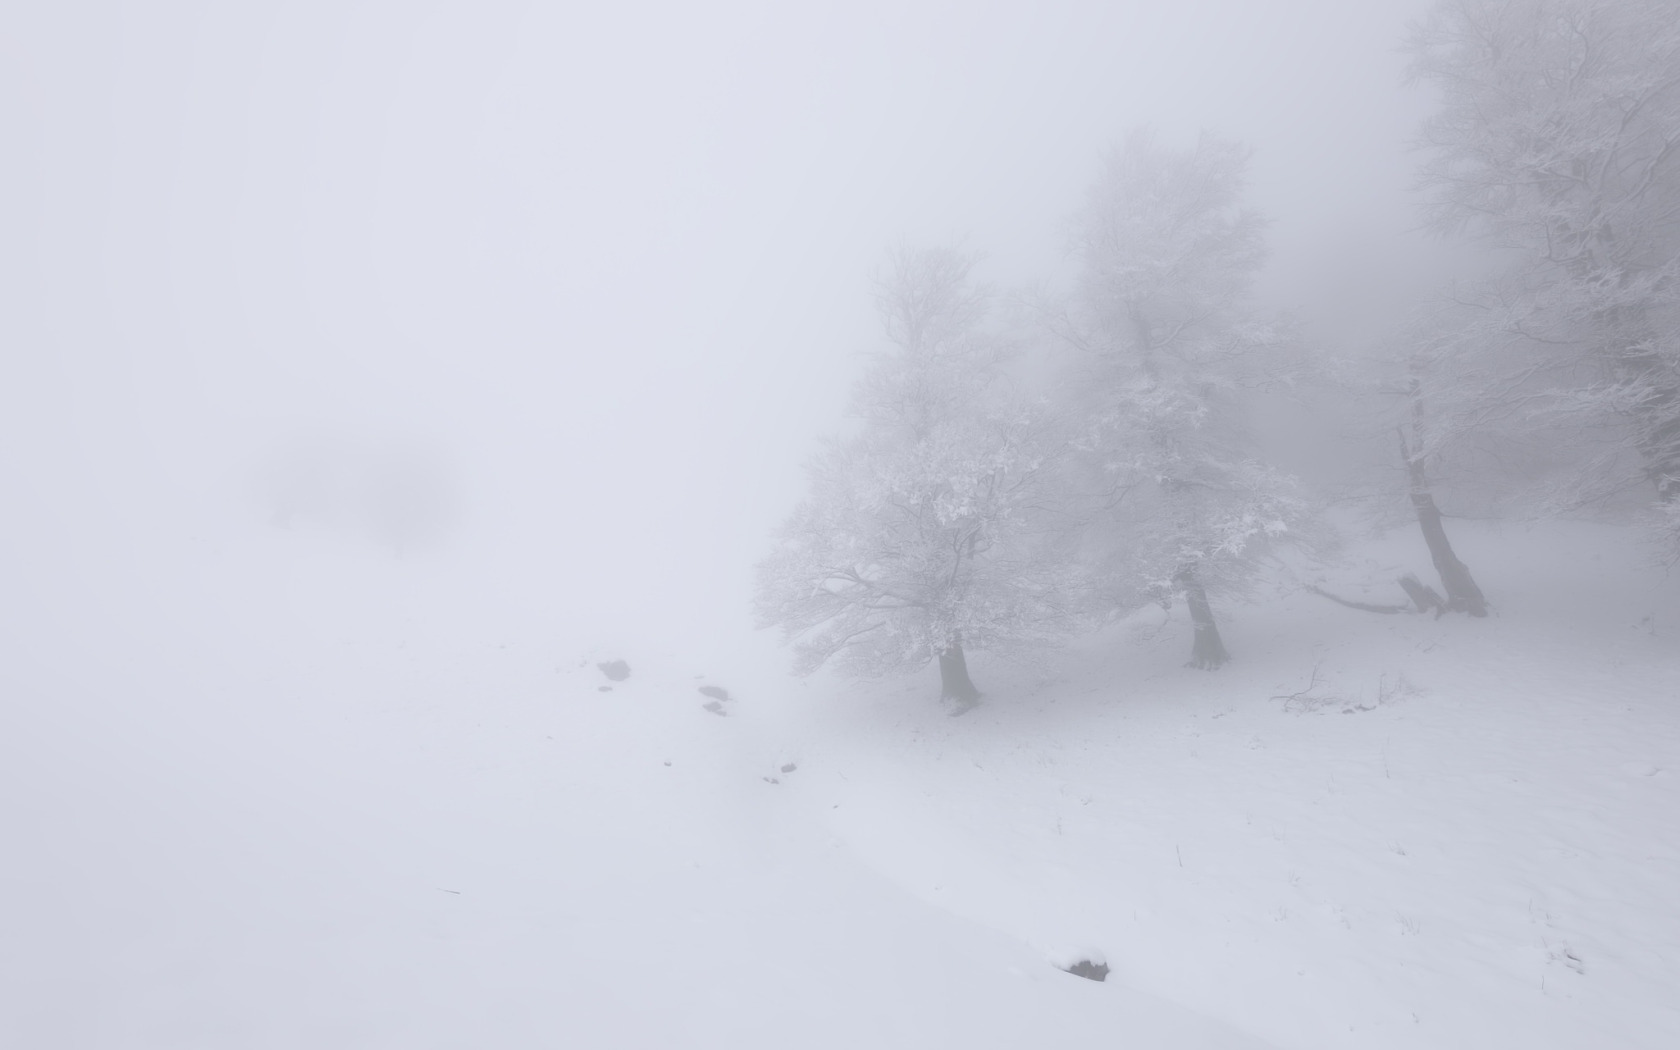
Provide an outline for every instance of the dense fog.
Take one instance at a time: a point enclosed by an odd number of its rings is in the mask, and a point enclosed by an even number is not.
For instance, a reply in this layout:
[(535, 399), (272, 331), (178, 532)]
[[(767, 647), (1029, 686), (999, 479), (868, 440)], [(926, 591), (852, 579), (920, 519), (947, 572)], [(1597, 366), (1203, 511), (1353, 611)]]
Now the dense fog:
[[(1192, 1046), (1680, 1045), (1672, 1004), (1679, 689), (1680, 405), (1680, 23), (1667, 0), (1268, 0), (622, 4), (360, 0), (259, 4), (67, 0), (0, 6), (0, 712), (13, 724), (0, 758), (14, 919), (0, 923), (0, 1043), (21, 1046), (1021, 1045), (1038, 1037)], [(671, 966), (637, 992), (610, 976), (646, 956)]]
[(713, 607), (744, 620), (748, 570), (801, 488), (800, 462), (840, 421), (848, 387), (879, 340), (869, 289), (890, 245), (959, 243), (984, 252), (986, 279), (1017, 286), (1065, 275), (1064, 226), (1107, 144), (1140, 123), (1181, 142), (1205, 128), (1255, 145), (1252, 200), (1273, 219), (1264, 291), (1277, 302), (1357, 300), (1388, 312), (1393, 286), (1435, 251), (1414, 229), (1407, 148), (1429, 92), (1400, 87), (1399, 33), (1422, 5), (829, 5), (625, 6), (303, 4), (235, 11), (188, 5), (16, 5), (6, 35), (8, 369), (5, 449), (19, 504), (41, 508), (9, 522), (35, 565), (87, 564), (126, 536), (206, 532), (213, 515), (264, 524), (272, 512), (233, 500), (284, 501), (309, 461), (425, 461), (454, 507), (453, 554), (504, 578), (488, 601), (589, 609), (588, 622), (689, 624)]

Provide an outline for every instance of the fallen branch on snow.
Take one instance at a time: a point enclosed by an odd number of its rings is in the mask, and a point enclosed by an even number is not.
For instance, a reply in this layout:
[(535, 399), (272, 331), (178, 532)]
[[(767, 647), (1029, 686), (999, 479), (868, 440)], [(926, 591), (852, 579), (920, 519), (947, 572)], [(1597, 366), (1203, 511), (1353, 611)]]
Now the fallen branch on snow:
[(1434, 589), (1423, 583), (1414, 575), (1408, 573), (1398, 579), (1420, 613), (1434, 610), (1437, 620), (1448, 611), (1448, 604)]
[(1314, 697), (1308, 695), (1319, 683), (1319, 673), (1322, 661), (1315, 663), (1312, 669), (1309, 683), (1301, 690), (1291, 694), (1274, 695), (1269, 699), (1289, 701), (1316, 701), (1324, 698)]
[(1412, 606), (1407, 603), (1391, 605), (1359, 602), (1346, 599), (1309, 584), (1305, 588), (1310, 592), (1347, 607), (1369, 612), (1384, 614), (1395, 614), (1408, 611)]
[(1423, 583), (1413, 574), (1407, 573), (1399, 578), (1398, 582), (1410, 598), (1410, 603), (1392, 604), (1382, 604), (1359, 602), (1344, 598), (1310, 584), (1304, 585), (1308, 591), (1349, 608), (1380, 614), (1396, 614), (1413, 610), (1420, 612), (1434, 612), (1437, 619), (1448, 611), (1448, 604), (1434, 589)]

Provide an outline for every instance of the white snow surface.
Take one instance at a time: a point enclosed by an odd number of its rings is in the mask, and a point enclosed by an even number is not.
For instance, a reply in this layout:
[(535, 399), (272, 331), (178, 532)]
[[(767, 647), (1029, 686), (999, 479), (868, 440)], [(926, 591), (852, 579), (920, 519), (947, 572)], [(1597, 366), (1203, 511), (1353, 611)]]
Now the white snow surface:
[[(1680, 1047), (1680, 581), (1651, 568), (1632, 530), (1604, 525), (1499, 526), (1452, 522), (1456, 543), (1498, 609), (1490, 620), (1375, 615), (1334, 606), (1282, 573), (1249, 601), (1219, 607), (1235, 662), (1213, 674), (1184, 668), (1189, 633), (1180, 610), (1136, 615), (1040, 668), (974, 660), (982, 705), (952, 718), (935, 701), (936, 681), (792, 680), (766, 637), (700, 654), (669, 638), (555, 638), (472, 606), (442, 617), (425, 563), (352, 559), (304, 535), (215, 544), (122, 579), (73, 580), (13, 628), (0, 678), (6, 724), (0, 736), (0, 1046), (25, 1048), (514, 1047)], [(1321, 579), (1332, 591), (1398, 602), (1394, 576), (1429, 564), (1415, 529), (1356, 544)], [(594, 660), (626, 658), (633, 675), (607, 692)], [(1087, 957), (1112, 968), (1102, 984), (1057, 969)], [(703, 683), (729, 689), (723, 716), (704, 709)]]

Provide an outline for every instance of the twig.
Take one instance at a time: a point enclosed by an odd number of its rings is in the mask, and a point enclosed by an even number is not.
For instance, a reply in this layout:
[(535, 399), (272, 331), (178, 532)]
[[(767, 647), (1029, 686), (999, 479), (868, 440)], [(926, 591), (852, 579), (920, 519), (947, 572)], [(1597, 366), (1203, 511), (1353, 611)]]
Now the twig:
[(1316, 686), (1319, 682), (1319, 670), (1323, 661), (1319, 661), (1314, 665), (1308, 685), (1296, 693), (1271, 696), (1271, 699), (1288, 701), (1292, 700), (1313, 699), (1307, 696)]

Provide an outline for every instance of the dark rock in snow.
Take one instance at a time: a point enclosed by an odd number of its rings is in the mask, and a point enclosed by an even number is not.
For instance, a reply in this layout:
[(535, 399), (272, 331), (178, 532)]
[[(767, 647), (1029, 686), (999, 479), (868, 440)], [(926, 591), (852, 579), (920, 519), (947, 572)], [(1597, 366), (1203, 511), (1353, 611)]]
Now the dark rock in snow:
[(796, 770), (797, 768), (796, 764), (792, 763), (782, 764), (779, 771), (784, 774), (790, 773)]
[(712, 685), (704, 685), (699, 687), (699, 692), (704, 695), (719, 701), (729, 701), (731, 698), (727, 690), (721, 687)]
[(629, 664), (620, 658), (595, 664), (599, 670), (611, 681), (622, 681), (628, 678), (630, 674)]
[(597, 687), (599, 692), (609, 692), (613, 690), (613, 687), (610, 685), (601, 685)]
[(1104, 982), (1110, 969), (1105, 962), (1094, 962), (1090, 960), (1080, 960), (1063, 969), (1068, 973), (1097, 982)]
[(727, 712), (719, 701), (714, 700), (702, 705), (702, 709), (721, 716), (727, 716)]

